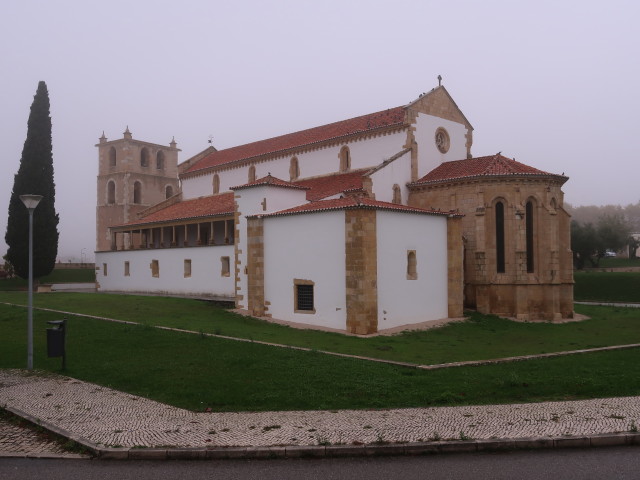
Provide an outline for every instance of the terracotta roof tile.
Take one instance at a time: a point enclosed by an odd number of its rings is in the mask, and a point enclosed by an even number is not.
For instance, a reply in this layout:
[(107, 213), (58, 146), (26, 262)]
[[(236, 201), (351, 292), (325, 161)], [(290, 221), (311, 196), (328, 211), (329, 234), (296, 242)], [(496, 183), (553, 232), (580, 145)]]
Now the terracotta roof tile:
[(307, 192), (307, 200), (311, 201), (315, 201), (347, 191), (360, 190), (363, 186), (363, 175), (369, 171), (369, 169), (362, 169), (345, 173), (341, 173), (312, 178), (296, 181), (295, 184), (309, 189)]
[(563, 177), (560, 175), (552, 174), (521, 163), (498, 154), (491, 156), (479, 157), (455, 161), (444, 162), (426, 175), (410, 185), (416, 185), (441, 182), (472, 177), (493, 176), (520, 176), (524, 175), (529, 176), (550, 176)]
[(238, 186), (230, 187), (231, 190), (235, 190), (253, 187), (258, 186), (269, 185), (287, 188), (300, 189), (307, 190), (309, 187), (302, 186), (295, 183), (288, 182), (272, 176), (270, 174), (266, 176), (249, 183)]
[(404, 124), (406, 107), (402, 106), (305, 130), (247, 144), (213, 152), (207, 155), (188, 168), (185, 173), (191, 173), (196, 171), (237, 161), (288, 150), (350, 135), (374, 130), (391, 126)]
[(233, 214), (235, 210), (234, 195), (231, 191), (222, 194), (186, 200), (169, 206), (163, 209), (153, 213), (141, 219), (117, 226), (137, 226), (181, 220), (227, 215)]
[(331, 211), (358, 208), (364, 208), (412, 213), (450, 216), (448, 215), (463, 216), (461, 214), (453, 212), (422, 209), (420, 208), (380, 201), (365, 197), (343, 197), (338, 199), (322, 200), (314, 202), (273, 213), (260, 215), (254, 215), (254, 217), (267, 217)]

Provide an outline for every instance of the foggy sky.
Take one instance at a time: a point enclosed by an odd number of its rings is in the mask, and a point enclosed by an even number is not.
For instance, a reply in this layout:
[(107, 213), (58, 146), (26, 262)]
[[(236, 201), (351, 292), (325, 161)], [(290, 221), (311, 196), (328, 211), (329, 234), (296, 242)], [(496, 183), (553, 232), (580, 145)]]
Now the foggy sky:
[(219, 1), (24, 0), (3, 3), (0, 33), (0, 138), (3, 174), (0, 178), (0, 255), (5, 253), (4, 237), (10, 194), (24, 143), (29, 110), (39, 79), (47, 82), (51, 104), (57, 211), (60, 215), (59, 258), (92, 261), (95, 244), (95, 212), (98, 138), (104, 133), (111, 141), (120, 137), (128, 124), (135, 139), (167, 145), (175, 135), (182, 162), (207, 147), (210, 135), (216, 148), (224, 148), (406, 104), (437, 85), (437, 75), (443, 75), (443, 84), (474, 127), (473, 155), (502, 154), (545, 171), (568, 174), (565, 200), (573, 205), (638, 203), (639, 199), (635, 117), (640, 109), (638, 85), (638, 2), (628, 1), (443, 1)]

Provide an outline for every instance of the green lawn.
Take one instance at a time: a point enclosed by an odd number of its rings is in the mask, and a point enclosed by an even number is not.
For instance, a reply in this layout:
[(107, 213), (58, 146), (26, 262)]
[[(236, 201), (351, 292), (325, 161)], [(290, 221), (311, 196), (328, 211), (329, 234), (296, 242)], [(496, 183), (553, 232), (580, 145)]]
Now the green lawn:
[[(479, 367), (470, 367), (428, 371), (328, 356), (315, 352), (303, 352), (155, 329), (148, 326), (131, 326), (78, 317), (69, 317), (67, 375), (193, 410), (201, 410), (208, 407), (218, 411), (413, 407), (434, 405), (500, 403), (633, 395), (640, 395), (640, 379), (635, 368), (640, 361), (640, 349), (593, 354)], [(24, 309), (2, 305), (0, 309), (0, 368), (23, 368), (26, 363), (26, 322)], [(37, 312), (35, 316), (34, 361), (36, 369), (59, 371), (61, 359), (45, 357), (45, 321), (60, 318), (55, 313)]]
[[(611, 268), (634, 267), (640, 267), (640, 258), (628, 258), (614, 257), (616, 258), (609, 257), (605, 257), (599, 260), (599, 268)], [(591, 265), (588, 262), (587, 265)]]
[[(156, 326), (167, 326), (195, 331), (305, 347), (320, 350), (352, 354), (419, 364), (430, 364), (456, 361), (485, 359), (634, 343), (640, 343), (640, 311), (633, 309), (586, 306), (576, 306), (578, 312), (589, 316), (590, 320), (560, 324), (538, 323), (519, 323), (492, 316), (472, 313), (467, 321), (425, 331), (411, 331), (396, 335), (364, 338), (310, 330), (300, 330), (234, 314), (207, 302), (176, 298), (78, 293), (35, 294), (33, 303), (37, 306), (108, 317)], [(26, 294), (22, 292), (0, 292), (0, 301), (26, 305)]]
[(574, 290), (574, 296), (576, 301), (630, 302), (640, 303), (640, 272), (609, 272), (587, 271), (574, 272), (575, 285)]

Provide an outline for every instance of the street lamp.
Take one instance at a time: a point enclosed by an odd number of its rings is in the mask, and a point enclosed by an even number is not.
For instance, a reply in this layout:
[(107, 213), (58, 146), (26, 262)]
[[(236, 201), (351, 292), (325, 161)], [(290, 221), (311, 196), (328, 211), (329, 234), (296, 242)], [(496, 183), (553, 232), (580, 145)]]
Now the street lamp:
[(28, 370), (33, 370), (33, 212), (43, 197), (39, 195), (24, 194), (26, 195), (20, 195), (20, 199), (28, 210), (29, 214), (29, 263), (28, 286), (28, 342), (27, 365)]

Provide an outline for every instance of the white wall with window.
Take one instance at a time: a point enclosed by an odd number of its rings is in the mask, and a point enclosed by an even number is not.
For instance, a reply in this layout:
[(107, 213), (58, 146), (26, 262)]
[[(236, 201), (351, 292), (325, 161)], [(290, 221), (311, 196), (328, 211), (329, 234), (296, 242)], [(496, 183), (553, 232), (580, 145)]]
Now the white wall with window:
[[(382, 330), (408, 324), (447, 318), (448, 308), (447, 216), (418, 214), (383, 211), (377, 211), (378, 309), (378, 328)], [(408, 275), (409, 261), (415, 261), (415, 275)], [(415, 257), (408, 254), (414, 252)]]
[[(107, 265), (108, 276), (104, 276), (104, 267), (95, 273), (99, 291), (154, 293), (226, 297), (233, 301), (235, 297), (234, 275), (224, 274), (221, 258), (234, 258), (234, 245), (222, 245), (221, 246), (193, 247), (166, 249), (151, 249), (96, 253), (96, 265)], [(155, 276), (152, 267), (155, 259), (157, 263), (157, 276)]]
[[(345, 222), (344, 211), (327, 212), (264, 218), (264, 272), (265, 300), (270, 302), (268, 313), (278, 319), (344, 330), (346, 326), (345, 236)], [(296, 310), (296, 285), (311, 285), (313, 294), (313, 312), (305, 304), (303, 309)], [(308, 295), (310, 287), (303, 287), (301, 294)]]
[[(430, 115), (423, 114), (419, 114), (416, 121), (416, 127), (415, 138), (418, 145), (418, 178), (422, 177), (442, 163), (448, 161), (462, 160), (467, 158), (466, 139), (467, 130), (465, 125)], [(445, 153), (440, 151), (436, 143), (436, 133), (439, 128), (443, 128), (446, 132), (448, 136), (448, 146)]]

